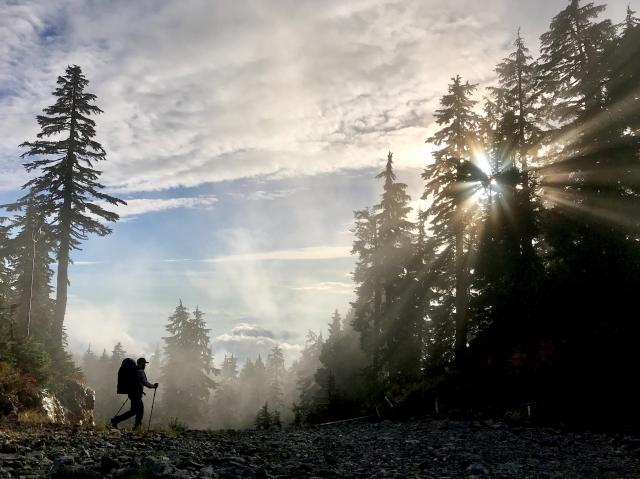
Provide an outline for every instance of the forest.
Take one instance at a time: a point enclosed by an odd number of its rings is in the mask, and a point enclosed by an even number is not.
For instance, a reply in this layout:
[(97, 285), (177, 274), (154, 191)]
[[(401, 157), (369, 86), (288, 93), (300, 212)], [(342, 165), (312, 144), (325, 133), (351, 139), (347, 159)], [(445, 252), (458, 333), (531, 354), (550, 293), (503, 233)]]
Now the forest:
[[(607, 19), (605, 5), (572, 0), (552, 18), (533, 55), (518, 29), (509, 54), (495, 65), (495, 84), (483, 90), (462, 72), (453, 72), (435, 113), (436, 132), (424, 141), (433, 149), (422, 174), (424, 208), (413, 218), (406, 184), (395, 173), (393, 152), (384, 152), (387, 162), (373, 181), (379, 186), (379, 202), (353, 213), (354, 298), (347, 311), (328, 304), (326, 332), (308, 332), (301, 356), (288, 366), (278, 345), (265, 357), (248, 358), (241, 365), (233, 355), (219, 358), (212, 349), (206, 311), (189, 305), (189, 291), (176, 291), (176, 310), (167, 312), (163, 344), (149, 360), (148, 376), (160, 384), (153, 417), (165, 425), (206, 429), (270, 428), (364, 417), (410, 418), (426, 414), (481, 415), (614, 426), (640, 426), (639, 395), (635, 382), (640, 364), (636, 346), (640, 333), (635, 296), (640, 289), (640, 20), (629, 7), (625, 19)], [(98, 165), (107, 159), (92, 117), (102, 113), (80, 66), (71, 65), (58, 77), (53, 102), (36, 118), (40, 131), (35, 139), (22, 144), (24, 167), (31, 179), (23, 186), (23, 196), (6, 205), (0, 224), (0, 416), (17, 406), (25, 410), (37, 403), (41, 388), (59, 392), (70, 378), (84, 382), (95, 391), (95, 422), (106, 423), (125, 398), (115, 394), (115, 374), (123, 358), (132, 353), (115, 343), (112, 351), (87, 351), (77, 365), (68, 350), (65, 319), (72, 256), (91, 235), (108, 236), (124, 201), (105, 192)]]

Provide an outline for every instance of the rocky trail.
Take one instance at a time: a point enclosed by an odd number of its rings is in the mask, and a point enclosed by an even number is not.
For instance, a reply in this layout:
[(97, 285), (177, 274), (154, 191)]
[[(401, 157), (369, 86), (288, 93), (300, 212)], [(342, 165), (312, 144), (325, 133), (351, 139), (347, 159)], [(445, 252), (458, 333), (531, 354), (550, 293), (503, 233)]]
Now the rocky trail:
[(264, 432), (252, 431), (189, 431), (182, 433), (154, 432), (143, 434), (115, 430), (97, 431), (88, 429), (52, 428), (11, 431), (0, 429), (0, 478), (93, 478), (97, 477), (120, 478), (234, 478), (319, 477), (340, 478), (388, 477), (411, 478), (640, 478), (640, 437), (630, 435), (567, 431), (551, 428), (509, 426), (500, 422), (488, 421), (427, 420), (416, 422), (361, 422)]

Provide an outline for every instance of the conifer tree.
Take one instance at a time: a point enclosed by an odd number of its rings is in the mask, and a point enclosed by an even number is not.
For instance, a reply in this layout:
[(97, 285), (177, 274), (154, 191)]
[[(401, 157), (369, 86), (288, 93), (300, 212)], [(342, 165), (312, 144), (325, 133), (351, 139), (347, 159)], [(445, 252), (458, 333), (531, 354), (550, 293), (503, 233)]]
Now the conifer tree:
[(262, 430), (267, 430), (271, 428), (272, 424), (272, 416), (269, 411), (268, 402), (265, 402), (258, 412), (256, 417), (255, 424), (257, 429)]
[(353, 275), (353, 279), (356, 284), (356, 300), (351, 303), (354, 311), (353, 326), (360, 334), (362, 347), (372, 363), (369, 370), (372, 382), (377, 382), (377, 376), (379, 369), (379, 349), (381, 333), (382, 284), (378, 250), (379, 246), (377, 217), (372, 209), (367, 208), (354, 212), (354, 223), (353, 232), (355, 237), (351, 254), (357, 255), (356, 265)]
[(112, 351), (111, 358), (113, 362), (117, 364), (122, 361), (125, 357), (126, 356), (126, 352), (123, 347), (121, 343), (122, 342), (117, 342)]
[(10, 299), (12, 294), (11, 289), (11, 285), (13, 282), (13, 272), (10, 266), (10, 258), (11, 242), (9, 236), (9, 228), (5, 217), (0, 217), (0, 320), (3, 325), (7, 325), (10, 308)]
[[(204, 320), (204, 315), (197, 307), (191, 317), (187, 308), (180, 301), (174, 312), (168, 319), (168, 323), (165, 328), (170, 335), (164, 338), (165, 347), (161, 381), (164, 392), (163, 399), (164, 405), (170, 414), (180, 413), (178, 419), (192, 425), (200, 424), (203, 419), (206, 405), (211, 389), (216, 385), (210, 377), (212, 370), (212, 361), (209, 337), (209, 331)], [(191, 406), (187, 409), (183, 408), (184, 403)]]
[(223, 361), (222, 365), (220, 369), (220, 373), (221, 379), (225, 381), (229, 381), (237, 379), (238, 374), (237, 367), (237, 358), (232, 354), (229, 356), (225, 355)]
[(497, 132), (497, 124), (504, 122), (504, 116), (510, 112), (513, 116), (513, 125), (512, 130), (515, 134), (515, 138), (509, 138), (506, 144), (506, 138), (498, 139), (497, 143), (502, 146), (502, 150), (498, 152), (498, 170), (502, 171), (512, 164), (511, 154), (516, 156), (515, 161), (520, 170), (524, 172), (528, 171), (530, 158), (534, 152), (530, 151), (538, 144), (542, 133), (539, 124), (538, 92), (536, 88), (537, 74), (537, 67), (518, 30), (514, 45), (515, 49), (496, 66), (495, 70), (498, 75), (499, 86), (490, 88), (491, 96), (495, 99), (500, 101), (500, 107), (495, 115)]
[(397, 181), (393, 166), (393, 154), (389, 152), (385, 168), (376, 178), (384, 180), (381, 202), (377, 205), (378, 241), (378, 261), (382, 278), (381, 282), (383, 291), (381, 333), (381, 356), (383, 360), (382, 374), (394, 385), (405, 384), (415, 379), (420, 365), (421, 348), (419, 330), (421, 326), (413, 311), (413, 295), (418, 285), (409, 274), (413, 253), (413, 224), (406, 218), (411, 209), (409, 205), (410, 198), (406, 191), (407, 185)]
[(598, 20), (598, 16), (606, 9), (605, 5), (595, 5), (592, 1), (582, 6), (579, 0), (569, 0), (569, 5), (552, 19), (549, 30), (541, 36), (541, 54), (540, 65), (541, 81), (540, 85), (549, 106), (548, 116), (564, 123), (577, 119), (585, 112), (593, 112), (601, 108), (603, 91), (600, 79), (594, 77), (591, 73), (595, 71), (605, 49), (615, 37), (615, 28), (609, 20)]
[(266, 367), (269, 375), (272, 380), (281, 381), (284, 376), (285, 370), (285, 365), (283, 352), (281, 347), (276, 344), (271, 350), (268, 356), (267, 361)]
[(336, 338), (340, 336), (341, 330), (342, 319), (340, 314), (338, 310), (336, 309), (331, 319), (331, 323), (329, 323), (328, 332), (328, 338)]
[(631, 9), (629, 5), (627, 7), (626, 16), (624, 22), (619, 26), (621, 30), (621, 37), (623, 37), (634, 30), (634, 29), (640, 25), (640, 18), (636, 17), (636, 12)]
[(34, 158), (23, 164), (28, 172), (37, 171), (38, 175), (23, 186), (30, 192), (13, 206), (23, 204), (31, 197), (44, 199), (40, 205), (42, 217), (52, 217), (57, 247), (57, 272), (55, 308), (51, 334), (54, 342), (62, 344), (64, 318), (67, 304), (68, 272), (71, 251), (78, 248), (91, 232), (103, 236), (112, 231), (99, 220), (111, 222), (118, 220), (118, 215), (103, 208), (99, 202), (115, 205), (126, 203), (100, 191), (104, 187), (99, 181), (101, 172), (93, 167), (96, 162), (105, 160), (106, 154), (103, 148), (95, 139), (95, 123), (89, 116), (103, 112), (95, 105), (96, 95), (84, 92), (88, 82), (78, 65), (68, 66), (63, 76), (58, 76), (58, 86), (52, 94), (57, 98), (54, 104), (44, 109), (44, 114), (36, 117), (41, 130), (34, 142), (25, 142), (21, 146), (28, 149), (21, 157)]
[[(320, 388), (317, 382), (317, 372), (321, 366), (319, 358), (323, 347), (325, 343), (321, 334), (317, 334), (312, 331), (308, 331), (306, 337), (305, 346), (301, 353), (300, 359), (297, 365), (292, 368), (295, 373), (295, 380), (298, 397), (294, 408), (299, 419), (303, 419), (308, 420), (317, 405), (317, 401)], [(336, 310), (334, 318), (339, 315)]]
[(282, 384), (285, 373), (285, 365), (283, 352), (277, 343), (272, 349), (268, 356), (266, 367), (270, 381), (269, 385), (268, 400), (274, 410), (281, 411), (284, 407)]
[(50, 323), (53, 313), (53, 302), (50, 298), (51, 288), (50, 283), (53, 273), (51, 266), (53, 261), (49, 254), (54, 249), (53, 232), (38, 208), (39, 200), (30, 196), (12, 219), (11, 228), (17, 231), (11, 242), (12, 267), (15, 273), (13, 284), (13, 289), (17, 305), (14, 316), (16, 323), (16, 333), (21, 337), (29, 337), (33, 336), (45, 343), (50, 337)]
[[(467, 184), (473, 170), (473, 150), (478, 147), (478, 137), (479, 117), (473, 110), (476, 102), (469, 98), (477, 86), (462, 81), (459, 75), (452, 79), (448, 89), (448, 93), (441, 98), (441, 107), (435, 114), (437, 125), (445, 125), (428, 140), (441, 148), (433, 153), (434, 160), (425, 170), (423, 174), (426, 183), (423, 199), (433, 201), (427, 211), (433, 232), (434, 249), (439, 251), (440, 260), (435, 266), (439, 274), (437, 280), (442, 283), (445, 291), (455, 291), (455, 353), (458, 360), (462, 357), (466, 348), (468, 328), (467, 310), (468, 306), (468, 270), (467, 255), (469, 248), (465, 236), (465, 225), (471, 223), (474, 215), (477, 211), (467, 205), (467, 201), (478, 187)], [(440, 321), (446, 321), (452, 304), (444, 296), (431, 314)], [(453, 272), (449, 269), (452, 262), (447, 258), (455, 258)], [(447, 285), (454, 281), (454, 285)]]

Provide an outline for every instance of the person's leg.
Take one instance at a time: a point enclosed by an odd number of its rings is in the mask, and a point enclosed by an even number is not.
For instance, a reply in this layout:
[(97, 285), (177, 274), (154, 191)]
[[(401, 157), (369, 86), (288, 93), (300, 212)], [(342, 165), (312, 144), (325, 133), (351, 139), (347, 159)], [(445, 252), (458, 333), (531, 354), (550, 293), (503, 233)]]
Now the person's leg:
[(135, 396), (129, 395), (130, 405), (130, 410), (118, 416), (116, 416), (111, 419), (111, 423), (113, 427), (117, 427), (118, 423), (136, 415), (135, 402)]
[[(135, 416), (136, 416), (135, 420), (134, 429), (140, 427), (141, 425), (144, 412), (144, 404), (142, 400), (142, 397), (138, 397), (137, 399), (136, 397), (135, 410)], [(133, 405), (133, 400), (132, 402), (132, 407)]]

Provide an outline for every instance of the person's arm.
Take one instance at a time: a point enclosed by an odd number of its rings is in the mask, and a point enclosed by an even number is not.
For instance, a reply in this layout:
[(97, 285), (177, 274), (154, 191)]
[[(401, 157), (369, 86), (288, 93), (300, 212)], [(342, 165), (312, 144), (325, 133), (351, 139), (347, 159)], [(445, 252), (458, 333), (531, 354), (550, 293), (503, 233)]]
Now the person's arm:
[(138, 372), (138, 376), (140, 383), (148, 388), (154, 388), (157, 387), (153, 384), (149, 383), (147, 379), (146, 374), (143, 369), (139, 369)]

